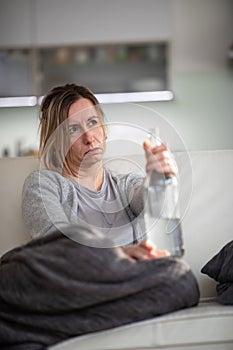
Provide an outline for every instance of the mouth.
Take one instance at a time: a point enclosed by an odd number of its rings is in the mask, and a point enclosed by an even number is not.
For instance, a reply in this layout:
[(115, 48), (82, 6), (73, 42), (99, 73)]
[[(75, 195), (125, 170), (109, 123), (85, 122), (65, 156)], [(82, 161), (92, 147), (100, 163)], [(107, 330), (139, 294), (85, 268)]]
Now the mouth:
[(97, 147), (90, 149), (86, 152), (85, 151), (85, 156), (88, 155), (92, 155), (102, 153), (102, 149), (100, 147)]

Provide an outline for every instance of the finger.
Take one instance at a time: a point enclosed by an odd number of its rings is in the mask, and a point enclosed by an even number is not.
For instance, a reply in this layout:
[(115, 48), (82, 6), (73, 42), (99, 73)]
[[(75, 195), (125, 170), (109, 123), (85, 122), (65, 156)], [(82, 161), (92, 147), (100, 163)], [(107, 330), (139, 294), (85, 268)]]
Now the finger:
[(150, 255), (149, 251), (142, 247), (137, 247), (133, 253), (133, 257), (137, 258), (139, 260), (147, 260), (151, 259), (151, 253)]
[(167, 145), (163, 143), (160, 145), (156, 145), (156, 146), (152, 144), (149, 140), (147, 140), (143, 142), (143, 147), (146, 152), (151, 151), (153, 153), (157, 153), (165, 150), (169, 150), (168, 149)]
[(147, 162), (146, 166), (146, 170), (147, 172), (154, 171), (154, 170), (159, 173), (163, 174), (164, 172), (164, 168), (167, 167), (167, 166), (163, 160), (163, 162), (156, 160), (150, 160), (150, 158)]
[(177, 165), (174, 159), (171, 154), (167, 151), (166, 151), (161, 152), (156, 154), (152, 154), (148, 155), (147, 160), (146, 169), (147, 171), (154, 170), (155, 170), (161, 173), (168, 173), (174, 175), (178, 173)]
[(154, 243), (147, 239), (148, 240), (143, 240), (139, 245), (142, 247), (147, 249), (150, 253), (151, 254), (157, 257), (170, 256), (170, 254), (167, 250), (163, 250), (157, 249), (157, 247)]
[(147, 241), (142, 241), (137, 247), (133, 253), (134, 256), (138, 258), (136, 259), (143, 260), (147, 260), (152, 259), (158, 256), (155, 253), (157, 250), (155, 245)]
[(127, 254), (127, 255), (128, 261), (129, 259), (132, 263), (136, 263), (138, 259), (131, 256)]
[(148, 240), (144, 240), (139, 244), (150, 252), (157, 249), (154, 243)]
[(147, 260), (151, 259), (150, 253), (142, 246), (139, 244), (137, 245), (136, 245), (128, 247), (123, 247), (123, 250), (127, 255), (129, 259), (130, 260), (134, 262), (138, 260)]
[(152, 146), (151, 148), (151, 152), (154, 154), (158, 154), (163, 152), (167, 152), (166, 151), (168, 152), (168, 148), (165, 144), (162, 144), (158, 146)]
[[(157, 258), (169, 255), (170, 254), (166, 251), (158, 250), (155, 244), (148, 240), (144, 240), (139, 244), (139, 248), (137, 252), (137, 254), (140, 260), (145, 260)], [(144, 251), (145, 249), (146, 251), (146, 252)], [(140, 249), (141, 248), (143, 249)]]
[(167, 250), (157, 250), (156, 252), (157, 258), (167, 257), (171, 255)]
[(145, 151), (147, 151), (151, 149), (152, 145), (150, 141), (148, 140), (147, 140), (143, 142), (143, 147)]

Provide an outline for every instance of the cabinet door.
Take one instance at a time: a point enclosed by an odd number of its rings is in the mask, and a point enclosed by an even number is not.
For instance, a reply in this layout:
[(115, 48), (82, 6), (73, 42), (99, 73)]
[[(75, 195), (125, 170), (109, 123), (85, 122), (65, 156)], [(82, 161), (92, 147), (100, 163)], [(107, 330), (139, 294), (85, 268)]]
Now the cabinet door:
[(171, 0), (148, 0), (144, 1), (140, 0), (100, 0), (96, 1), (90, 0), (35, 0), (35, 21), (38, 46), (76, 44), (92, 44), (141, 41), (148, 41), (169, 40), (172, 35), (171, 21), (172, 11), (172, 7)]
[(0, 3), (0, 47), (11, 47), (30, 46), (32, 43), (34, 30), (32, 26), (31, 9), (31, 0), (1, 0)]
[(31, 57), (32, 55), (30, 49), (1, 49), (0, 47), (0, 97), (19, 96), (26, 96), (33, 95), (34, 91), (34, 87), (32, 73), (32, 62)]
[(41, 83), (40, 88), (40, 94), (44, 94), (51, 88), (56, 85), (64, 84), (68, 82), (76, 82), (82, 85), (87, 85), (90, 89), (96, 93), (111, 93), (160, 91), (169, 90), (170, 86), (168, 76), (169, 65), (168, 48), (168, 43), (157, 43), (119, 44), (113, 45), (75, 46), (52, 48), (44, 48), (38, 49), (39, 73)]

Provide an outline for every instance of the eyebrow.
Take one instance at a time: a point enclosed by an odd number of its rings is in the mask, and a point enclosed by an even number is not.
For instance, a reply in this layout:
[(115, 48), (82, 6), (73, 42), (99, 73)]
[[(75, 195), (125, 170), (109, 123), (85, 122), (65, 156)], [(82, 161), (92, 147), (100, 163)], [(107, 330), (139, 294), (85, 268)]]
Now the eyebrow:
[[(90, 117), (85, 121), (87, 122), (94, 118), (98, 118), (99, 120), (99, 116), (98, 115), (94, 115)], [(81, 123), (78, 121), (76, 122), (75, 122), (71, 124), (69, 124), (69, 126), (72, 125), (78, 125)]]

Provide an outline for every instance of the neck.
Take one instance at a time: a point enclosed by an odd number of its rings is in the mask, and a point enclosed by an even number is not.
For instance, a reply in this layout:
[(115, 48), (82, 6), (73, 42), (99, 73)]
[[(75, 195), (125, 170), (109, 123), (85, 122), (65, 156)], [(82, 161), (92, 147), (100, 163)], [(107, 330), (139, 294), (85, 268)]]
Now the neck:
[(100, 190), (103, 183), (104, 177), (104, 170), (102, 162), (98, 162), (88, 167), (79, 167), (78, 170), (73, 178), (83, 186), (88, 188), (89, 189), (94, 191), (98, 191)]
[(103, 183), (104, 175), (104, 170), (102, 166), (95, 169), (88, 169), (88, 171), (83, 170), (83, 169), (79, 171), (78, 176), (76, 179), (80, 184), (94, 191), (99, 191), (101, 188)]

